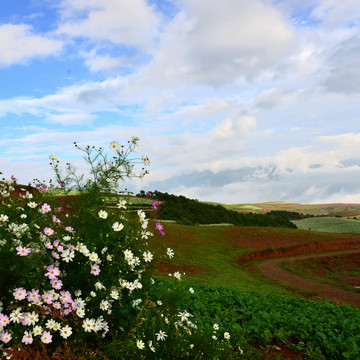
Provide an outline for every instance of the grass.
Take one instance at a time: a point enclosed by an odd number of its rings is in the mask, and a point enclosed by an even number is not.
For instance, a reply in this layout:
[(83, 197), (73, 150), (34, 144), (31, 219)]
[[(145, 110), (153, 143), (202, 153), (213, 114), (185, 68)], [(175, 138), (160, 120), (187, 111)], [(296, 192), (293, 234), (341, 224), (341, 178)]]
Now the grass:
[(325, 241), (331, 239), (344, 238), (344, 234), (336, 234), (304, 231), (293, 229), (274, 228), (209, 226), (205, 227), (181, 225), (167, 222), (163, 224), (165, 232), (165, 237), (155, 236), (149, 240), (150, 247), (157, 253), (165, 254), (167, 246), (175, 251), (175, 257), (170, 261), (166, 261), (166, 256), (162, 261), (158, 274), (167, 277), (169, 272), (180, 271), (186, 273), (186, 279), (201, 283), (222, 286), (232, 289), (250, 291), (265, 294), (273, 293), (284, 294), (293, 293), (279, 284), (268, 282), (253, 269), (240, 268), (236, 263), (237, 257), (242, 254), (266, 248), (272, 245), (279, 246), (283, 245), (288, 246), (311, 242)]
[(310, 224), (312, 231), (318, 231), (340, 233), (360, 233), (360, 221), (352, 219), (331, 217), (318, 217), (314, 218), (310, 218), (293, 221), (292, 222), (296, 225), (298, 229), (307, 230)]

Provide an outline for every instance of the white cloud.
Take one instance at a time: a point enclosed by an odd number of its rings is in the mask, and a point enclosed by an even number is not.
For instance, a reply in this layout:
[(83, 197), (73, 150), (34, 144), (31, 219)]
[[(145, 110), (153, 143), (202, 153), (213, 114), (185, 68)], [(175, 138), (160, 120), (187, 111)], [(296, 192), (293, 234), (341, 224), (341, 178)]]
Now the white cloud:
[(30, 59), (37, 57), (53, 55), (59, 53), (62, 49), (63, 45), (62, 41), (54, 39), (41, 35), (34, 34), (31, 25), (21, 24), (16, 25), (12, 24), (4, 24), (0, 26), (0, 67), (7, 67), (15, 64), (27, 62)]
[(66, 126), (67, 125), (73, 125), (86, 124), (90, 123), (94, 120), (95, 116), (90, 115), (90, 114), (78, 112), (72, 112), (74, 113), (53, 114), (49, 114), (47, 117), (47, 121), (51, 123), (58, 123)]
[(149, 50), (157, 33), (157, 29), (160, 20), (154, 9), (143, 0), (93, 0), (89, 1), (77, 0), (62, 0), (60, 7), (61, 13), (63, 17), (63, 22), (56, 31), (60, 34), (65, 34), (71, 37), (79, 37), (88, 39), (93, 42), (111, 42), (117, 44), (123, 44), (132, 47), (136, 47)]
[(315, 6), (310, 15), (312, 17), (316, 19), (320, 20), (328, 26), (341, 25), (348, 21), (351, 25), (359, 24), (360, 9), (358, 0), (344, 0), (340, 1), (334, 0), (323, 0), (321, 1), (317, 1)]
[(214, 128), (212, 132), (215, 138), (225, 139), (229, 140), (231, 139), (236, 141), (235, 138), (238, 139), (243, 137), (248, 134), (251, 130), (256, 128), (256, 118), (252, 116), (244, 115), (240, 116), (233, 116), (224, 120)]
[(257, 0), (251, 1), (225, 0), (218, 2), (183, 0), (184, 8), (166, 28), (161, 47), (148, 71), (147, 75), (153, 82), (167, 84), (180, 82), (214, 84), (225, 84), (241, 78), (255, 78), (264, 70), (271, 68), (291, 53), (294, 37), (292, 28), (275, 8), (263, 2)]

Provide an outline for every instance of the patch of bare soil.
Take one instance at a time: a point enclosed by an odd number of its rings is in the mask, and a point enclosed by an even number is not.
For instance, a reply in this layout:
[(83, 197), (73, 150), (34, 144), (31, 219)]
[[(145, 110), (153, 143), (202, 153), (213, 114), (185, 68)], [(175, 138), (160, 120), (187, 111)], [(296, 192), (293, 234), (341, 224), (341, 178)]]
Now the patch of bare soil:
[[(360, 308), (360, 294), (355, 292), (342, 289), (338, 287), (318, 282), (314, 280), (305, 279), (280, 268), (278, 264), (285, 259), (279, 258), (262, 261), (259, 265), (261, 272), (266, 276), (272, 279), (275, 279), (305, 291), (317, 294), (323, 298), (332, 300), (337, 303), (346, 304), (350, 304)], [(360, 253), (360, 249), (353, 249), (349, 250), (336, 251), (330, 254), (329, 253), (323, 254), (312, 254), (298, 257), (297, 259), (307, 259), (321, 257), (327, 257), (333, 255), (338, 255), (356, 253)]]

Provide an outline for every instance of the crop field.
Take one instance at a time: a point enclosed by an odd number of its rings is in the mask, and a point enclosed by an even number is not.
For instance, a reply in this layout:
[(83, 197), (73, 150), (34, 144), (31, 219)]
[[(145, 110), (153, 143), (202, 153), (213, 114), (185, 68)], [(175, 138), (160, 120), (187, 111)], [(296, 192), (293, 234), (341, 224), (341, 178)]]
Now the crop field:
[(360, 220), (332, 217), (318, 217), (314, 218), (310, 218), (292, 221), (298, 228), (304, 230), (308, 230), (308, 226), (310, 225), (312, 231), (318, 231), (338, 233), (360, 233)]
[(293, 212), (293, 211), (298, 212), (303, 214), (307, 214), (316, 216), (321, 215), (327, 215), (331, 214), (334, 216), (355, 216), (360, 215), (360, 204), (343, 204), (339, 203), (329, 204), (301, 204), (297, 203), (281, 202), (274, 201), (272, 202), (266, 202), (246, 204), (220, 204), (229, 209), (236, 211), (242, 212), (265, 213), (274, 210), (281, 210)]
[[(248, 359), (360, 359), (360, 337), (353, 332), (346, 341), (342, 334), (348, 325), (354, 330), (354, 321), (360, 314), (360, 309), (348, 306), (339, 306), (341, 299), (332, 299), (332, 303), (315, 292), (301, 290), (294, 284), (290, 285), (265, 277), (258, 265), (272, 257), (287, 255), (287, 251), (292, 251), (295, 261), (297, 253), (314, 253), (328, 249), (336, 249), (351, 246), (360, 247), (359, 234), (334, 232), (316, 231), (276, 228), (208, 226), (206, 227), (181, 225), (173, 223), (164, 223), (165, 236), (161, 239), (155, 237), (151, 239), (151, 246), (155, 249), (162, 246), (169, 246), (175, 251), (174, 261), (161, 260), (156, 265), (157, 278), (165, 283), (172, 280), (167, 274), (176, 271), (185, 273), (181, 286), (194, 288), (196, 296), (192, 297), (192, 310), (220, 322), (224, 320), (232, 325), (233, 330), (243, 334), (247, 353)], [(329, 257), (330, 262), (336, 264), (331, 275), (323, 276), (324, 281), (336, 287), (342, 287), (356, 294), (356, 289), (349, 279), (360, 275), (356, 268), (360, 259), (349, 255), (337, 257), (335, 262)], [(320, 278), (319, 273), (328, 263), (321, 260), (310, 260), (303, 263), (292, 262), (296, 268), (287, 270), (298, 273), (306, 279)], [(249, 254), (262, 255), (250, 260), (239, 265), (239, 259), (246, 258)], [(338, 218), (325, 219), (329, 224), (333, 219), (339, 225)], [(341, 273), (342, 264), (347, 264), (348, 268)], [(311, 220), (324, 220), (324, 219), (306, 219), (306, 225)], [(308, 267), (314, 271), (303, 272)], [(351, 313), (339, 313), (343, 311), (354, 311)], [(342, 225), (352, 223), (350, 220)], [(329, 322), (332, 316), (334, 323)], [(310, 266), (311, 261), (316, 265)]]

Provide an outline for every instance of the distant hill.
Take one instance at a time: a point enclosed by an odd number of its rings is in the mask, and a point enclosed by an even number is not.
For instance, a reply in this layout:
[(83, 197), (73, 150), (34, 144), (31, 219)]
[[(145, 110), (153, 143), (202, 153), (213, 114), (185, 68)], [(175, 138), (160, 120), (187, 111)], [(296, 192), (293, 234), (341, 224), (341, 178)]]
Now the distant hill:
[(247, 203), (231, 204), (221, 204), (228, 209), (243, 213), (250, 213), (248, 212), (263, 214), (272, 211), (276, 211), (280, 210), (292, 212), (297, 212), (316, 216), (323, 215), (331, 216), (352, 217), (360, 215), (360, 204), (346, 204), (342, 203), (320, 204), (304, 204), (284, 202), (278, 202), (274, 201), (274, 202)]

